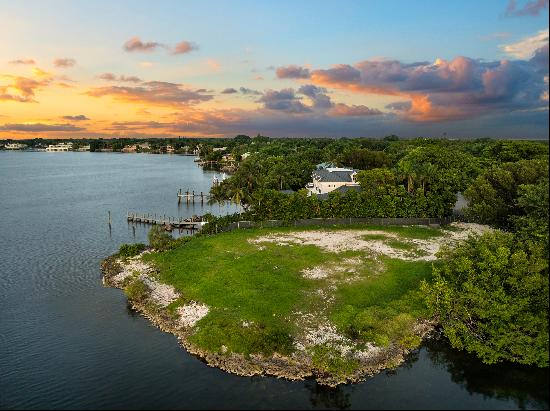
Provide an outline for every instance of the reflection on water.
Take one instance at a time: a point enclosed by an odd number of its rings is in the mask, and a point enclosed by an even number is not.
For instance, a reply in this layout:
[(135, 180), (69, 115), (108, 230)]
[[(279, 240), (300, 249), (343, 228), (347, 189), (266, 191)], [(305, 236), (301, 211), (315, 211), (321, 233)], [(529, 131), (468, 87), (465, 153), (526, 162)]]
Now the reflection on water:
[[(128, 307), (126, 298), (120, 290), (102, 287), (99, 262), (127, 242), (147, 242), (148, 225), (126, 223), (127, 210), (186, 218), (194, 214), (231, 212), (226, 206), (177, 203), (176, 192), (180, 188), (207, 192), (216, 171), (200, 170), (190, 157), (107, 153), (0, 153), (0, 354), (0, 408), (111, 409), (218, 409), (222, 408), (265, 409), (408, 409), (468, 408), (485, 409), (548, 408), (548, 370), (509, 365), (485, 366), (473, 357), (450, 349), (444, 342), (432, 341), (410, 355), (402, 366), (379, 374), (361, 383), (332, 389), (320, 386), (311, 380), (295, 382), (265, 377), (238, 377), (207, 366), (181, 348), (174, 336), (160, 331)], [(108, 211), (112, 211), (112, 225), (108, 224)], [(184, 230), (174, 236), (191, 234)]]
[(493, 365), (482, 364), (475, 356), (453, 349), (442, 339), (427, 344), (427, 350), (430, 360), (437, 364), (443, 365), (450, 373), (452, 381), (463, 387), (471, 394), (481, 394), (487, 397), (513, 401), (521, 409), (537, 407), (547, 408), (549, 403), (549, 370), (533, 367), (524, 366), (508, 363)]

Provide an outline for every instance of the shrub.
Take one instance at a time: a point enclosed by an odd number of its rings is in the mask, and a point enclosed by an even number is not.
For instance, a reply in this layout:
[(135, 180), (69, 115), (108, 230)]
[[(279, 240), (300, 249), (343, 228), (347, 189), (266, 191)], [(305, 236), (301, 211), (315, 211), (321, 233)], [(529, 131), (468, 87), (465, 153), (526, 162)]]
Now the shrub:
[(542, 249), (529, 249), (511, 234), (496, 231), (486, 233), (479, 237), (472, 237), (453, 250), (447, 250), (443, 253), (441, 267), (434, 267), (434, 280), (430, 283), (423, 283), (422, 288), (426, 295), (427, 305), (440, 320), (445, 334), (453, 347), (477, 354), (485, 363), (491, 364), (504, 361), (509, 361), (546, 367), (549, 361), (548, 316), (548, 298), (549, 286), (547, 257)]
[(145, 300), (148, 296), (149, 290), (145, 283), (139, 279), (135, 279), (126, 286), (124, 290), (125, 293), (130, 300), (141, 301)]
[(160, 226), (155, 225), (151, 229), (148, 234), (148, 238), (150, 246), (156, 250), (162, 251), (169, 249), (174, 238), (168, 233)]
[(132, 257), (139, 254), (140, 253), (148, 247), (144, 244), (140, 243), (136, 243), (134, 244), (125, 244), (121, 245), (119, 251), (119, 255), (124, 258)]

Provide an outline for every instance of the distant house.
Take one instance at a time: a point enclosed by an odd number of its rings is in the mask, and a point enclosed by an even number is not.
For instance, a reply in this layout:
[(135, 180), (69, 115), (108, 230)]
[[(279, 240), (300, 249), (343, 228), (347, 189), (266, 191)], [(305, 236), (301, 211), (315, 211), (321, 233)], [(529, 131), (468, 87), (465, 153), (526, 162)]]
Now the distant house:
[(252, 154), (249, 152), (245, 152), (247, 153), (243, 153), (241, 156), (241, 159), (244, 160), (250, 156)]
[(222, 156), (222, 160), (225, 162), (231, 162), (235, 161), (235, 159), (233, 155), (231, 154), (226, 154)]
[(175, 151), (174, 147), (171, 145), (167, 145), (166, 148), (166, 152), (169, 154), (173, 154)]
[(77, 151), (81, 152), (85, 152), (90, 151), (91, 148), (90, 145), (85, 145), (78, 147)]
[(66, 143), (60, 143), (53, 145), (48, 145), (46, 149), (47, 152), (65, 152), (72, 151), (73, 147), (73, 143), (72, 142), (68, 142)]
[(226, 147), (214, 147), (213, 150), (213, 152), (224, 151), (228, 148)]
[(323, 168), (312, 171), (312, 182), (307, 184), (306, 187), (311, 194), (310, 195), (314, 194), (318, 195), (327, 194), (342, 187), (352, 187), (359, 188), (359, 183), (356, 182), (355, 178), (357, 174), (357, 170), (346, 168), (341, 168), (332, 167), (328, 168)]
[(135, 145), (131, 145), (123, 147), (122, 152), (127, 153), (134, 153), (138, 150), (137, 149), (138, 146), (134, 144)]
[(4, 148), (8, 150), (19, 150), (27, 148), (27, 146), (26, 144), (16, 143), (7, 143)]

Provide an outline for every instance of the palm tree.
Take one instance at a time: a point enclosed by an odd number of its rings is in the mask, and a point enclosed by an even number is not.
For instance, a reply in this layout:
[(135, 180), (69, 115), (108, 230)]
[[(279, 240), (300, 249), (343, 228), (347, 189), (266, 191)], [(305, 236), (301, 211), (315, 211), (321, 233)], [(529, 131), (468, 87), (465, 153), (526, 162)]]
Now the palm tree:
[(239, 215), (242, 211), (241, 207), (242, 205), (241, 203), (244, 196), (244, 192), (243, 192), (242, 188), (238, 187), (234, 189), (234, 194), (233, 192), (232, 200), (234, 203), (239, 205)]

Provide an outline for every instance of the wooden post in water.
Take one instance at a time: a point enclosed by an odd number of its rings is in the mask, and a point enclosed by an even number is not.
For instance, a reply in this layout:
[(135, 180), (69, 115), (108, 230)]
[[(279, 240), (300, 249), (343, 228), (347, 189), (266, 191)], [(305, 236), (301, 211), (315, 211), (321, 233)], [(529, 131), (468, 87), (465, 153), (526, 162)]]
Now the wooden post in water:
[(108, 214), (108, 224), (110, 228), (111, 226), (111, 213), (109, 209)]
[(181, 200), (181, 193), (182, 189), (180, 188), (178, 192), (178, 205), (180, 204)]
[(195, 199), (195, 194), (193, 189), (192, 194), (192, 198), (193, 204)]

